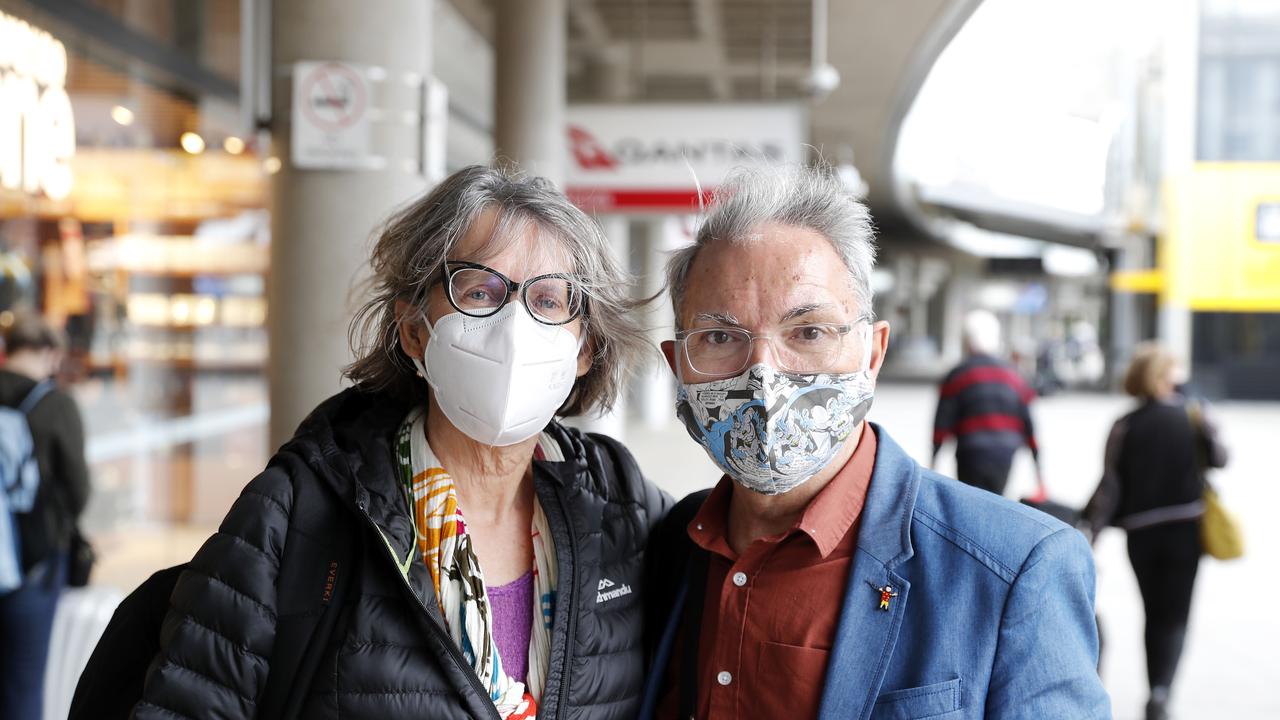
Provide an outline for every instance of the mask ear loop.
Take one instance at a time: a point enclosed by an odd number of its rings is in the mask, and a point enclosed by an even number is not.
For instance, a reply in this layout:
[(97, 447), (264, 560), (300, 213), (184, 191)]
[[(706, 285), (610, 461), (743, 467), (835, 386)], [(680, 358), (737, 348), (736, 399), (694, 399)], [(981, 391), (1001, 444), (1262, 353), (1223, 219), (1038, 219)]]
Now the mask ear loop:
[[(424, 346), (423, 357), (415, 357), (411, 359), (416, 369), (417, 376), (423, 378), (433, 389), (435, 386), (426, 370), (425, 363), (425, 354), (426, 350)], [(428, 332), (430, 340), (434, 340), (436, 336), (431, 324), (428, 319), (425, 312), (421, 312), (419, 315)]]

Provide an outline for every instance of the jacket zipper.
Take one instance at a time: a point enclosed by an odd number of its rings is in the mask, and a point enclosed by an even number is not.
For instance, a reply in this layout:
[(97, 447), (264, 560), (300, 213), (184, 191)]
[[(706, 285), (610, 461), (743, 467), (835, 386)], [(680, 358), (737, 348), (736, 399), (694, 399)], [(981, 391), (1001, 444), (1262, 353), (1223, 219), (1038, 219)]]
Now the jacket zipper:
[[(457, 669), (469, 680), (470, 684), (479, 697), (487, 700), (491, 719), (501, 720), (497, 710), (474, 670), (466, 661), (461, 652), (453, 642), (452, 637), (440, 627), (418, 594), (413, 590), (406, 575), (400, 572), (397, 559), (390, 555), (390, 548), (387, 548), (388, 556), (392, 563), (397, 575), (401, 578), (403, 587), (410, 595), (436, 631), (444, 633), (446, 653)], [(386, 544), (385, 538), (380, 528), (369, 514), (363, 502), (356, 504), (365, 520)]]
[(569, 604), (564, 663), (559, 690), (559, 697), (556, 716), (565, 717), (570, 684), (570, 679), (573, 665), (574, 647), (576, 643), (576, 628), (578, 613), (576, 598), (580, 573), (572, 521), (563, 493), (555, 492), (556, 497), (567, 531), (569, 542), (568, 550), (573, 571), (569, 586)]

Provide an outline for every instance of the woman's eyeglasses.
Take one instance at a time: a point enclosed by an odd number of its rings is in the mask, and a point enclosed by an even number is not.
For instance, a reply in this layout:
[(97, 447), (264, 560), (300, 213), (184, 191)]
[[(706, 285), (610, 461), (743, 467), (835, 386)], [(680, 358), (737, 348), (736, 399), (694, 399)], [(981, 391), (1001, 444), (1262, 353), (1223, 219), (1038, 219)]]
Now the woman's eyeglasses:
[(584, 294), (577, 279), (567, 274), (557, 273), (538, 276), (518, 283), (493, 269), (477, 263), (449, 261), (444, 264), (446, 295), (451, 305), (459, 312), (472, 317), (486, 317), (496, 314), (514, 297), (519, 296), (522, 303), (535, 320), (546, 325), (563, 325), (579, 317), (584, 309)]

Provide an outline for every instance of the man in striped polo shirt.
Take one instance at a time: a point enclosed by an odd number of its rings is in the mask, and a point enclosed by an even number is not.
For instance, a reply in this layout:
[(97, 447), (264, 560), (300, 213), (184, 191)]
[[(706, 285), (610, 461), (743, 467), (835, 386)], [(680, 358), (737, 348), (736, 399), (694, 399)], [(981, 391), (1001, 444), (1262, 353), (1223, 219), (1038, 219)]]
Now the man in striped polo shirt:
[(1012, 366), (998, 358), (1001, 330), (999, 322), (992, 313), (976, 309), (966, 316), (964, 326), (965, 360), (947, 374), (941, 386), (933, 433), (933, 452), (934, 464), (944, 443), (954, 436), (956, 448), (956, 477), (962, 482), (1003, 495), (1015, 452), (1024, 444), (1030, 449), (1039, 469), (1038, 447), (1035, 439), (1029, 405), (1035, 395)]

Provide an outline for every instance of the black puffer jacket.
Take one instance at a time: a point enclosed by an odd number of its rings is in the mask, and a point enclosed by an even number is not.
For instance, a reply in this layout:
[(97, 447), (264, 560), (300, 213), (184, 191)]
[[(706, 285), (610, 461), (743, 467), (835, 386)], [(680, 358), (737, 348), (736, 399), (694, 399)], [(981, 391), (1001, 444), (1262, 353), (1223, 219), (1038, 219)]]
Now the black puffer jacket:
[[(294, 500), (299, 483), (324, 483), (357, 545), (355, 579), (345, 597), (341, 623), (325, 651), (299, 716), (309, 718), (497, 718), (496, 711), (444, 628), (428, 572), (413, 544), (413, 529), (393, 464), (392, 438), (409, 407), (394, 398), (349, 389), (315, 410), (262, 474), (248, 485), (217, 532), (200, 550), (176, 584), (161, 635), (161, 650), (151, 667), (134, 718), (255, 718), (268, 673), (277, 628), (280, 561), (286, 542), (324, 541), (299, 533)], [(648, 533), (669, 506), (670, 498), (642, 479), (628, 455), (619, 462), (596, 439), (553, 423), (548, 429), (565, 450), (566, 462), (535, 461), (534, 485), (552, 530), (560, 572), (553, 625), (550, 671), (538, 718), (631, 718), (638, 708), (644, 675), (642, 557)], [(404, 575), (398, 563), (414, 558)]]

